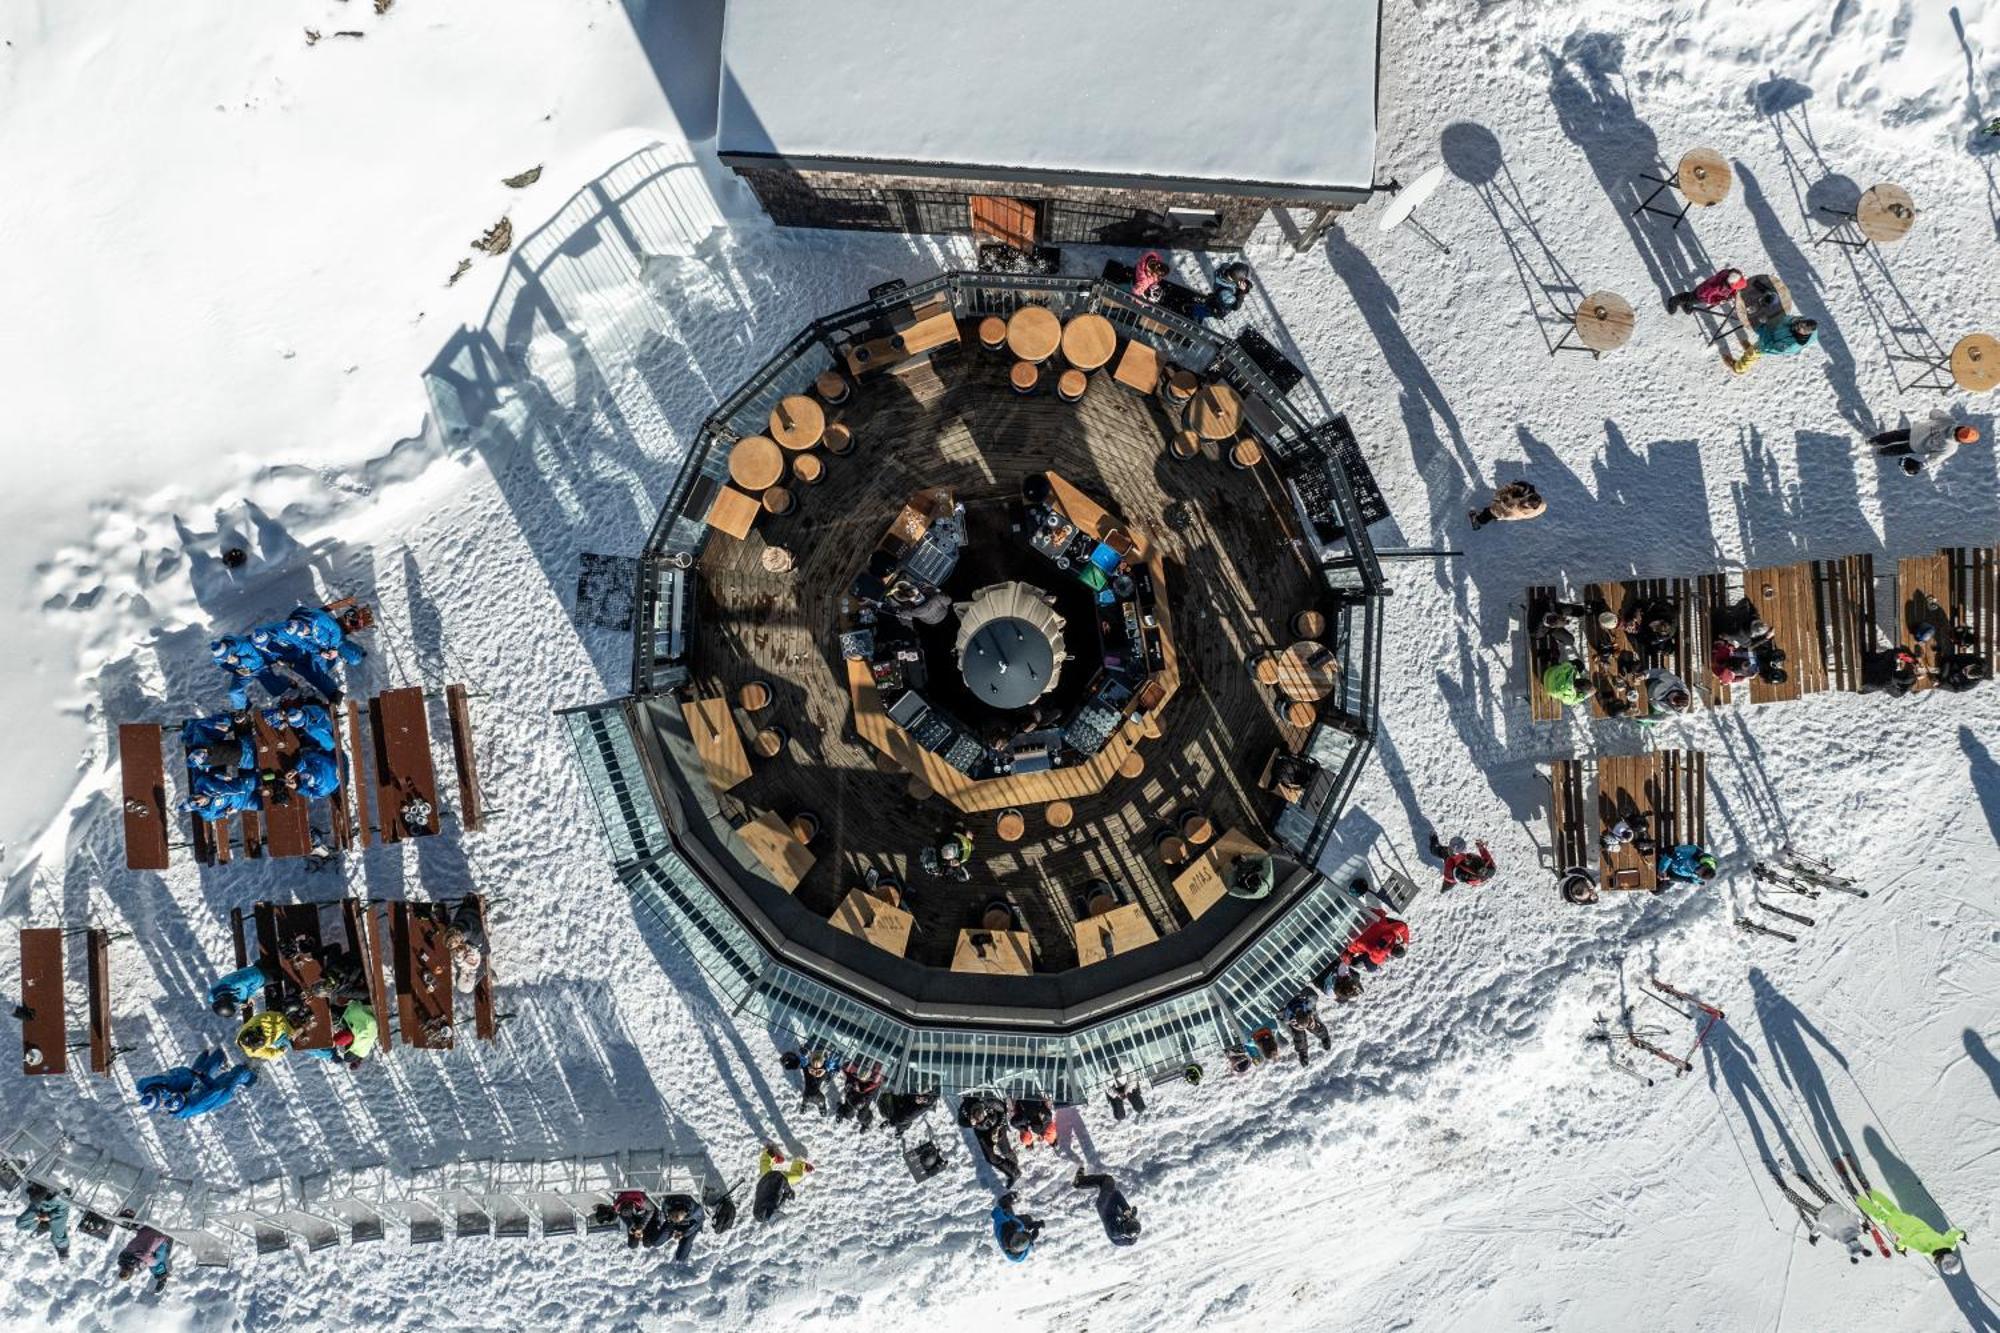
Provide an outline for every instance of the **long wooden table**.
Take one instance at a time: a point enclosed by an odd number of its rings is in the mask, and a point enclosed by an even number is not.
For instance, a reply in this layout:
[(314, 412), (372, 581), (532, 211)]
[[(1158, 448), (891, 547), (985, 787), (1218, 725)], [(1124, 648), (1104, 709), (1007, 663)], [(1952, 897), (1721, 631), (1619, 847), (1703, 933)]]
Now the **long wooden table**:
[(850, 890), (830, 918), (832, 926), (899, 956), (905, 955), (914, 921), (912, 914), (900, 907), (891, 905), (863, 889)]
[[(378, 782), (377, 815), (384, 842), (395, 843), (411, 836), (436, 834), (439, 828), (438, 796), (423, 694), (419, 686), (387, 690), (370, 702), (370, 715), (375, 741), (375, 763)], [(412, 795), (420, 798), (430, 807), (426, 823), (411, 827), (404, 818), (404, 805)]]
[[(1653, 755), (1633, 756), (1605, 756), (1598, 761), (1598, 794), (1600, 847), (1602, 833), (1621, 818), (1627, 819), (1638, 836), (1662, 839), (1655, 808), (1659, 788)], [(1630, 844), (1603, 851), (1601, 887), (1606, 890), (1652, 890), (1657, 885), (1656, 856), (1643, 856)]]
[(794, 892), (817, 858), (794, 836), (786, 823), (773, 812), (765, 811), (735, 831), (786, 893)]
[[(1626, 687), (1626, 677), (1618, 668), (1621, 653), (1640, 658), (1622, 624), (1637, 599), (1630, 583), (1612, 582), (1585, 587), (1584, 604), (1595, 612), (1600, 606), (1616, 615), (1621, 623), (1608, 633), (1592, 623), (1581, 627), (1588, 643), (1593, 689), (1589, 707), (1594, 718), (1607, 717), (1606, 700), (1610, 693)], [(1630, 688), (1636, 690), (1637, 696), (1629, 715), (1644, 717), (1648, 707), (1648, 690), (1643, 680), (1643, 668), (1630, 679)], [(1600, 644), (1609, 647), (1609, 652), (1599, 652)]]
[[(1905, 557), (1897, 563), (1897, 595), (1900, 605), (1896, 626), (1898, 641), (1911, 648), (1921, 668), (1912, 692), (1933, 689), (1941, 655), (1952, 651), (1947, 637), (1951, 630), (1948, 598), (1951, 594), (1951, 558), (1946, 552), (1931, 555)], [(1916, 643), (1913, 632), (1916, 626), (1927, 621), (1942, 621), (1938, 628), (1940, 637), (1928, 643)], [(1933, 601), (1946, 609), (1941, 615), (1929, 609)]]
[(1238, 856), (1265, 854), (1265, 849), (1239, 829), (1229, 829), (1173, 880), (1173, 889), (1192, 919), (1197, 919), (1226, 896), (1230, 870)]
[(286, 1007), (303, 1002), (311, 1016), (304, 1028), (294, 1026), (293, 1047), (300, 1050), (329, 1049), (333, 1046), (330, 1004), (325, 997), (304, 998), (304, 992), (321, 980), (322, 970), (317, 956), (324, 947), (318, 903), (269, 904), (257, 904), (254, 915), (260, 955), (279, 975), (273, 1007)]
[(1074, 932), (1079, 966), (1086, 966), (1155, 942), (1160, 936), (1139, 904), (1124, 904), (1100, 915), (1086, 917), (1075, 923)]
[(167, 798), (164, 768), (162, 728), (158, 724), (130, 723), (118, 727), (119, 755), (123, 793), (123, 819), (127, 869), (164, 871), (169, 865)]
[(451, 956), (444, 943), (444, 927), (427, 904), (392, 902), (384, 904), (389, 922), (399, 1026), (404, 1042), (419, 1049), (450, 1049), (453, 1045), (453, 988)]
[(1780, 567), (1744, 571), (1745, 596), (1772, 631), (1775, 644), (1787, 652), (1782, 665), (1789, 678), (1775, 685), (1760, 676), (1748, 683), (1752, 703), (1787, 701), (1827, 689), (1825, 661), (1820, 640), (1820, 617), (1811, 563), (1802, 562)]
[(908, 308), (892, 317), (893, 331), (885, 336), (849, 346), (844, 354), (848, 371), (857, 380), (895, 367), (947, 345), (958, 342), (960, 337), (957, 323), (948, 301), (939, 301), (921, 308)]
[(1027, 975), (1033, 973), (1033, 939), (1028, 932), (1008, 930), (964, 929), (960, 931), (951, 966), (952, 971), (998, 975)]
[[(32, 1076), (67, 1073), (67, 1036), (63, 978), (64, 932), (59, 928), (29, 928), (20, 930), (21, 959), (21, 1007), (30, 1012), (22, 1021), (24, 1056), (23, 1073)], [(31, 1063), (25, 1057), (28, 1051), (39, 1051), (39, 1060)]]

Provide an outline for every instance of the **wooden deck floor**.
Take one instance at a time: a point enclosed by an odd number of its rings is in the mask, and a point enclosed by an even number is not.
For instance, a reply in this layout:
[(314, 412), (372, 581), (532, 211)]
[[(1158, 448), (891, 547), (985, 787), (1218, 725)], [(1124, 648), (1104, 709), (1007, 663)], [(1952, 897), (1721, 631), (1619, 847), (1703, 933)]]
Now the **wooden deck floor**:
[[(948, 967), (958, 936), (996, 896), (1015, 904), (1033, 935), (1041, 971), (1075, 966), (1073, 898), (1086, 880), (1102, 876), (1128, 886), (1163, 935), (1187, 922), (1153, 846), (1153, 834), (1182, 810), (1202, 809), (1220, 831), (1237, 826), (1264, 845), (1277, 804), (1253, 783), (1274, 746), (1299, 747), (1305, 734), (1286, 725), (1243, 665), (1251, 653), (1287, 642), (1288, 617), (1308, 607), (1331, 611), (1292, 539), (1295, 521), (1278, 479), (1267, 466), (1240, 473), (1212, 457), (1180, 462), (1167, 455), (1168, 420), (1160, 406), (1095, 373), (1082, 403), (1066, 405), (1051, 393), (1021, 399), (1007, 385), (1008, 358), (981, 353), (972, 339), (960, 358), (939, 368), (948, 392), (922, 404), (888, 376), (874, 379), (831, 415), (849, 424), (858, 447), (846, 458), (828, 458), (822, 482), (794, 488), (801, 505), (785, 519), (762, 518), (746, 541), (715, 535), (703, 553), (695, 684), (705, 696), (764, 679), (774, 698), (757, 720), (787, 730), (789, 747), (721, 799), (731, 815), (813, 812), (820, 820), (815, 863), (795, 891), (802, 904), (828, 915), (871, 865), (905, 884), (917, 922), (907, 955), (924, 963)], [(1023, 475), (1056, 471), (1159, 542), (1168, 563), (1168, 594), (1185, 683), (1160, 720), (1163, 735), (1140, 746), (1146, 771), (1074, 804), (1074, 824), (1056, 832), (1037, 810), (1027, 810), (1027, 834), (1018, 844), (999, 841), (991, 817), (965, 817), (977, 841), (973, 879), (962, 884), (924, 877), (915, 858), (960, 818), (942, 800), (912, 801), (903, 774), (884, 774), (856, 733), (835, 635), (842, 597), (906, 496), (923, 486), (952, 486), (961, 501), (1017, 495)], [(761, 568), (766, 542), (788, 548), (796, 567), (782, 576)]]

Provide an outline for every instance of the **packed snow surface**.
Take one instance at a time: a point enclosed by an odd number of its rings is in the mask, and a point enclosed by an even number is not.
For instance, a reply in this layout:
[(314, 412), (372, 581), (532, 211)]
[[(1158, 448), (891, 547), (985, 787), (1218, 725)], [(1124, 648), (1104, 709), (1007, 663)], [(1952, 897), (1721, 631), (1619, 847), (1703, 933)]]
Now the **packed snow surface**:
[[(1080, 1328), (1994, 1329), (1994, 1163), (2000, 1159), (2000, 931), (1991, 873), (2000, 823), (2000, 693), (1838, 696), (1702, 713), (1645, 743), (1614, 724), (1530, 724), (1509, 631), (1528, 583), (1672, 575), (1862, 552), (1894, 556), (2000, 541), (2000, 492), (1988, 443), (1917, 479), (1878, 463), (1861, 438), (1951, 400), (1992, 438), (1991, 401), (1900, 390), (1891, 354), (1921, 335), (1947, 346), (2000, 311), (1998, 160), (1978, 127), (2000, 113), (2000, 23), (1992, 6), (1696, 0), (1670, 5), (1396, 2), (1383, 7), (1381, 172), (1450, 171), (1419, 217), (1451, 250), (1374, 226), (1378, 200), (1303, 255), (1272, 224), (1250, 250), (1260, 288), (1244, 316), (1309, 368), (1331, 409), (1347, 412), (1392, 506), (1379, 545), (1466, 552), (1391, 559), (1383, 739), (1341, 830), (1341, 849), (1419, 873), (1423, 827), (1486, 838), (1502, 866), (1494, 885), (1418, 900), (1412, 950), (1334, 1018), (1335, 1051), (1311, 1066), (1156, 1089), (1146, 1117), (1065, 1111), (1061, 1144), (1029, 1155), (1022, 1201), (1049, 1229), (1026, 1266), (1000, 1259), (986, 1217), (994, 1192), (954, 1133), (946, 1173), (913, 1185), (887, 1139), (797, 1113), (774, 1034), (732, 1022), (670, 943), (632, 918), (551, 709), (621, 692), (626, 645), (573, 617), (579, 552), (636, 552), (704, 412), (814, 313), (971, 256), (935, 239), (773, 230), (713, 158), (713, 9), (611, 2), (293, 0), (229, 7), (49, 0), (0, 12), (9, 394), (1, 569), (12, 758), (1, 790), (10, 914), (21, 924), (115, 924), (116, 1075), (8, 1081), (0, 1120), (58, 1125), (113, 1154), (224, 1182), (340, 1164), (700, 1145), (734, 1181), (768, 1136), (808, 1151), (819, 1168), (782, 1224), (703, 1238), (687, 1272), (605, 1240), (375, 1247), (178, 1276), (158, 1299), (113, 1281), (108, 1254), (80, 1238), (68, 1267), (28, 1236), (6, 1246), (0, 1324), (17, 1329), (877, 1328), (954, 1322)], [(375, 680), (474, 681), (494, 828), (347, 858), (344, 888), (386, 898), (492, 893), (508, 1037), (431, 1059), (400, 1049), (356, 1078), (294, 1060), (225, 1113), (190, 1124), (138, 1117), (129, 1082), (225, 1037), (199, 993), (230, 962), (228, 911), (267, 897), (338, 892), (271, 863), (139, 875), (121, 870), (113, 723), (185, 716), (217, 698), (205, 643), (319, 592), (355, 592), (380, 606)], [(1537, 858), (1547, 830), (1538, 760), (1677, 742), (1708, 753), (1710, 834), (1728, 873), (1705, 891), (1567, 908)], [(1848, 1149), (1911, 1212), (1970, 1232), (1963, 1276), (1807, 1245), (1764, 1163), (1831, 1177), (1827, 1154)], [(1670, 276), (1702, 259), (1778, 274), (1821, 328), (1820, 348), (1731, 377), (1687, 320), (1660, 311)], [(1660, 1064), (1648, 1089), (1582, 1037), (1623, 1003), (1679, 1050), (1696, 1029), (1633, 989), (1652, 972), (1728, 1011), (1682, 1079)], [(1829, 856), (1873, 894), (1778, 901), (1818, 918), (1795, 945), (1739, 932), (1754, 856), (1789, 843)], [(1907, 187), (1920, 217), (1899, 247), (1860, 255), (1819, 244), (1804, 207), (1829, 177)], [(1679, 230), (1623, 206), (1633, 177), (1701, 144), (1734, 164), (1736, 190)], [(1134, 35), (1132, 62), (1159, 45), (1214, 51), (1213, 79), (1281, 123), (1299, 81), (1272, 77), (1213, 8), (1207, 21)], [(1547, 352), (1548, 286), (1622, 292), (1640, 312), (1633, 343), (1601, 361)], [(1146, 1222), (1139, 1245), (1113, 1251), (1068, 1175), (1078, 1161), (1115, 1171)], [(1469, 532), (1464, 513), (1517, 475), (1550, 500), (1546, 518)], [(1241, 147), (1175, 118), (1186, 81), (1159, 81), (1160, 120), (1189, 155)], [(957, 64), (965, 93), (1011, 77), (1007, 47), (969, 46)], [(515, 242), (503, 259), (469, 247), (504, 216)], [(425, 371), (461, 385), (439, 422)], [(240, 575), (216, 563), (228, 543), (252, 553)], [(1183, 279), (1201, 283), (1215, 260), (1182, 255)]]

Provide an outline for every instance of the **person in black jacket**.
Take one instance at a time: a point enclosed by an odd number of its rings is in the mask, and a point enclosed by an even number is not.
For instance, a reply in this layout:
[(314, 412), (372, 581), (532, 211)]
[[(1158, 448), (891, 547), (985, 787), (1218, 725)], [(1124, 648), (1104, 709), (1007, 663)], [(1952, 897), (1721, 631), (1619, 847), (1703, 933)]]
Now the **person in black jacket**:
[(697, 1200), (686, 1194), (673, 1194), (665, 1197), (661, 1202), (658, 1216), (645, 1232), (645, 1246), (654, 1249), (672, 1238), (676, 1243), (672, 1263), (688, 1263), (695, 1237), (701, 1230), (706, 1219), (705, 1211)]
[(859, 1132), (866, 1132), (872, 1125), (875, 1114), (875, 1101), (886, 1077), (879, 1063), (863, 1064), (859, 1059), (847, 1063), (843, 1068), (844, 1097), (836, 1112), (836, 1118), (841, 1120), (856, 1119)]
[(646, 1191), (628, 1190), (615, 1195), (611, 1211), (625, 1227), (627, 1247), (633, 1249), (640, 1248), (650, 1228), (657, 1222), (658, 1208)]
[(1095, 1205), (1112, 1245), (1122, 1246), (1134, 1244), (1141, 1231), (1141, 1226), (1136, 1210), (1118, 1189), (1114, 1177), (1107, 1173), (1088, 1174), (1079, 1167), (1073, 1180), (1073, 1186), (1078, 1189), (1096, 1189)]
[(776, 1144), (765, 1144), (761, 1153), (757, 1170), (757, 1181), (753, 1197), (753, 1216), (759, 1223), (768, 1223), (776, 1218), (784, 1203), (794, 1197), (793, 1185), (815, 1169), (805, 1158), (795, 1158), (788, 1165), (785, 1155)]
[(1020, 1178), (1020, 1169), (1007, 1120), (1005, 1103), (991, 1095), (971, 1094), (962, 1100), (959, 1112), (959, 1125), (972, 1129), (986, 1162), (1004, 1178), (1010, 1189)]
[(908, 1125), (923, 1116), (937, 1101), (937, 1092), (929, 1089), (911, 1093), (882, 1093), (878, 1099), (878, 1106), (883, 1122), (900, 1136)]
[(784, 1060), (787, 1067), (796, 1067), (800, 1073), (802, 1089), (800, 1111), (814, 1106), (822, 1116), (830, 1110), (826, 1099), (825, 1085), (832, 1073), (826, 1052), (822, 1050), (815, 1050), (808, 1054), (797, 1052), (788, 1053)]

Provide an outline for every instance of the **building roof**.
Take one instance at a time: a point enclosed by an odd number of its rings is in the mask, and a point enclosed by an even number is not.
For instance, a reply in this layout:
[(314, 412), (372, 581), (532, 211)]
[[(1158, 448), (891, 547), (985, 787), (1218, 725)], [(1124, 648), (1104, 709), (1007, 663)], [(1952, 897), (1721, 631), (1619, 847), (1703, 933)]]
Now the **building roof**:
[(1130, 186), (1290, 187), (1297, 193), (1366, 191), (1373, 178), (1379, 0), (1242, 0), (1226, 7), (1183, 0), (1015, 0), (995, 6), (856, 0), (801, 6), (794, 0), (727, 0), (717, 146), (726, 159), (776, 158), (801, 169), (915, 167), (917, 174), (998, 175)]

